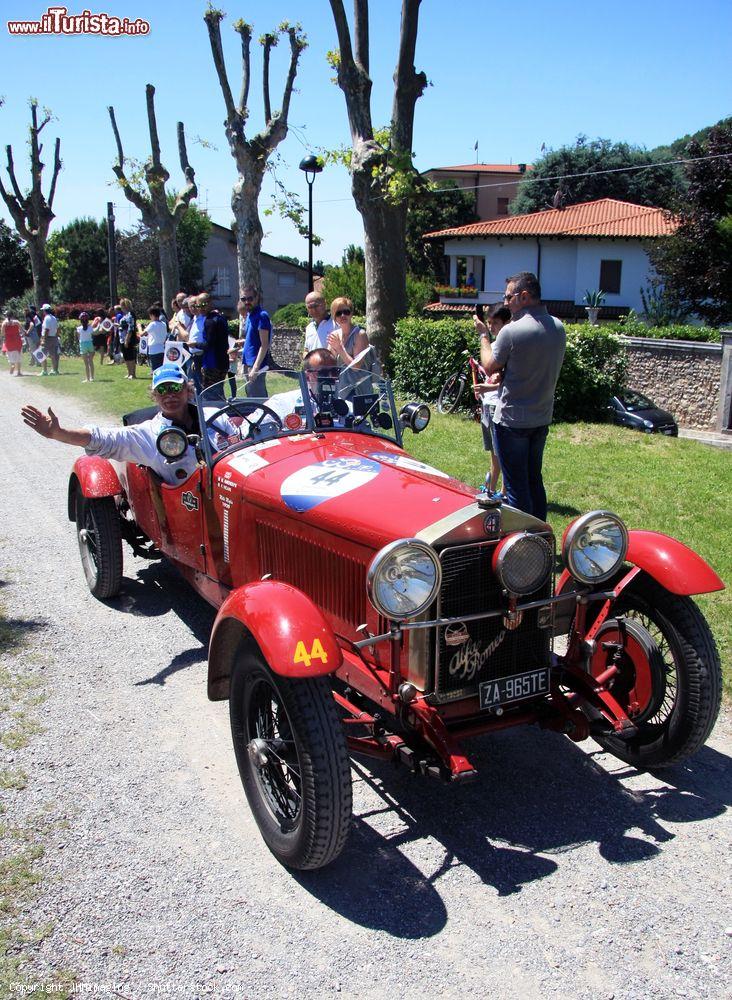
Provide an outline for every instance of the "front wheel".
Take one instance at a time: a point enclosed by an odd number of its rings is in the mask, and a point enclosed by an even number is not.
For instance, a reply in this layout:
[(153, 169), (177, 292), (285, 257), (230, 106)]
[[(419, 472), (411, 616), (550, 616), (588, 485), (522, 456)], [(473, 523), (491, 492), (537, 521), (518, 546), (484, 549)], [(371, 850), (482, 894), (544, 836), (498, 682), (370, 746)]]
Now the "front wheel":
[(455, 372), (448, 377), (444, 384), (438, 398), (437, 405), (438, 412), (445, 414), (453, 412), (457, 409), (459, 403), (465, 386), (465, 378), (463, 372)]
[(120, 518), (115, 501), (110, 497), (96, 499), (84, 498), (80, 492), (77, 496), (77, 533), (82, 565), (89, 589), (93, 596), (101, 600), (106, 600), (117, 595), (121, 586), (123, 563)]
[(332, 695), (325, 678), (291, 680), (273, 674), (256, 648), (248, 647), (238, 658), (232, 672), (230, 694), (230, 719), (235, 753), (240, 775), (251, 810), (268, 847), (280, 862), (294, 869), (317, 869), (334, 860), (342, 851), (349, 831), (352, 803), (350, 769), (345, 740)]
[(612, 618), (604, 623), (597, 636), (598, 650), (593, 658), (592, 673), (601, 673), (607, 662), (607, 645), (622, 640), (626, 650), (621, 657), (620, 670), (608, 686), (636, 727), (637, 735), (626, 739), (604, 732), (592, 733), (599, 744), (617, 757), (639, 768), (653, 768), (677, 763), (697, 751), (707, 739), (715, 723), (721, 702), (722, 678), (719, 655), (708, 624), (697, 606), (689, 597), (672, 594), (649, 577), (641, 573), (622, 593), (611, 609)]

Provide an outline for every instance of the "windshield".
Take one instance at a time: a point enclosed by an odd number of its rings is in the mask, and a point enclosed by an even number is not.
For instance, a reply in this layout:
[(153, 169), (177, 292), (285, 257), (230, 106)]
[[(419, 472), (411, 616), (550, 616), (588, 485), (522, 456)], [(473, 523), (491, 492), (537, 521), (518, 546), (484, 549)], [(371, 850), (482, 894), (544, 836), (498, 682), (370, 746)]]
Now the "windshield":
[(232, 374), (226, 380), (197, 391), (200, 424), (206, 424), (210, 433), (204, 436), (204, 449), (208, 457), (272, 438), (307, 433), (352, 432), (389, 438), (401, 446), (402, 441), (401, 428), (389, 380), (367, 368), (354, 365), (346, 367), (335, 366), (307, 372), (281, 369), (269, 371), (258, 379), (258, 395), (250, 395), (252, 384)]
[(653, 409), (654, 405), (652, 401), (642, 394), (632, 390), (625, 390), (619, 397), (626, 409), (632, 412), (637, 410), (648, 409)]

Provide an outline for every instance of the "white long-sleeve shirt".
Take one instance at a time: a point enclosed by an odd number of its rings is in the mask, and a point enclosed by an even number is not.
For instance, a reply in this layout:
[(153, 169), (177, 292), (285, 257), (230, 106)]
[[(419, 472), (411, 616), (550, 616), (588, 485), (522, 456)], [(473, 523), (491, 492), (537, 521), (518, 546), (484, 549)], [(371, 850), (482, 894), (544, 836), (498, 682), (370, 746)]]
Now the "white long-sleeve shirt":
[[(136, 425), (119, 428), (90, 427), (91, 441), (85, 448), (86, 454), (123, 462), (132, 462), (149, 467), (168, 484), (179, 485), (192, 474), (197, 465), (195, 450), (191, 445), (179, 460), (168, 462), (158, 450), (156, 444), (158, 436), (163, 429), (173, 426), (173, 422), (159, 413), (155, 417)], [(239, 434), (239, 430), (224, 414), (216, 418), (216, 427), (208, 428), (209, 441), (217, 451), (223, 446), (220, 438)], [(209, 416), (216, 412), (216, 407), (204, 409), (205, 416)], [(185, 476), (179, 475), (179, 469), (184, 472)]]

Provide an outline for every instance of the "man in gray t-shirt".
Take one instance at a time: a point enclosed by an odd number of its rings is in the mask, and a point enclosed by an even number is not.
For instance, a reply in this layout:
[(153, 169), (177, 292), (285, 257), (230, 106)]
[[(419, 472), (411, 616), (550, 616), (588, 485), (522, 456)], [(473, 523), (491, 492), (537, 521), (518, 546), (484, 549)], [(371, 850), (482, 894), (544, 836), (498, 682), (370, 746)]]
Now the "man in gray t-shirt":
[[(503, 474), (508, 503), (542, 520), (546, 520), (547, 502), (542, 476), (542, 461), (549, 425), (552, 419), (555, 388), (564, 357), (566, 336), (562, 322), (550, 316), (541, 302), (541, 290), (537, 277), (529, 272), (521, 272), (508, 279), (504, 300), (512, 315), (512, 321), (502, 328), (492, 346), (491, 360), (485, 368), (488, 373), (504, 370), (502, 389), (494, 416), (494, 439)], [(476, 320), (475, 325), (482, 332), (483, 324)]]

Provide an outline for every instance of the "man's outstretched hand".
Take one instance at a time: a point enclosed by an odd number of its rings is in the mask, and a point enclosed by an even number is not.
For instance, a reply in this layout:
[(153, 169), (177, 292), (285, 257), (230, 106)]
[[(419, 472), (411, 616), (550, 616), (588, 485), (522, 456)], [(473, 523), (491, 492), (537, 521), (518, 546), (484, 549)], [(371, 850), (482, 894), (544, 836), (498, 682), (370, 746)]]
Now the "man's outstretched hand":
[(48, 415), (44, 414), (34, 406), (27, 405), (22, 408), (21, 413), (24, 422), (30, 427), (42, 436), (51, 439), (54, 437), (59, 428), (59, 422), (51, 407), (48, 408)]

